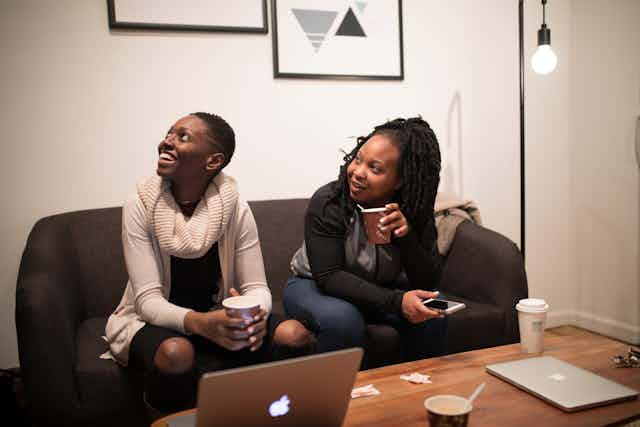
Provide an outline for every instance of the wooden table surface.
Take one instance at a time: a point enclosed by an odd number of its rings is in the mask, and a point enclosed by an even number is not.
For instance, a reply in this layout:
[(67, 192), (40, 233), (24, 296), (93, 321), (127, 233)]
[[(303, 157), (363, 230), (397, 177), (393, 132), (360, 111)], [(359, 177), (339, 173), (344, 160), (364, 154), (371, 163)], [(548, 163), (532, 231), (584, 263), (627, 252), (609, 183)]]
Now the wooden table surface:
[[(519, 389), (487, 373), (485, 365), (530, 357), (520, 352), (519, 344), (505, 346), (497, 347), (379, 368), (358, 373), (355, 386), (372, 384), (380, 391), (380, 395), (355, 399), (350, 402), (343, 427), (427, 426), (428, 422), (423, 403), (426, 398), (438, 394), (450, 394), (469, 396), (480, 382), (486, 382), (486, 388), (475, 401), (469, 420), (470, 427), (493, 426), (523, 426), (527, 425), (556, 426), (591, 426), (620, 425), (640, 418), (640, 399), (571, 413), (566, 413)], [(616, 368), (610, 356), (627, 353), (629, 345), (573, 327), (568, 335), (560, 331), (546, 331), (544, 355), (555, 357), (640, 391), (640, 368)], [(431, 376), (432, 384), (412, 384), (400, 379), (399, 375), (420, 372)], [(167, 417), (154, 422), (153, 427), (165, 427)]]

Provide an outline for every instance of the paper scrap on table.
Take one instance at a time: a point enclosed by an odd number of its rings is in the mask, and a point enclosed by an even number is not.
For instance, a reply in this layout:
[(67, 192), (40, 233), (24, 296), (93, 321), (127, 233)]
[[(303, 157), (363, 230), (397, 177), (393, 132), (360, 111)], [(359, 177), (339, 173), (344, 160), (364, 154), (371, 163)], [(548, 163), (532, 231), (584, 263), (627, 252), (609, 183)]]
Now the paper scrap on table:
[(419, 384), (432, 383), (431, 379), (430, 381), (430, 376), (414, 372), (408, 375), (401, 375), (400, 378), (415, 384)]
[(378, 390), (371, 384), (368, 385), (354, 388), (351, 393), (351, 398), (353, 399), (366, 396), (372, 396), (381, 394), (379, 390)]

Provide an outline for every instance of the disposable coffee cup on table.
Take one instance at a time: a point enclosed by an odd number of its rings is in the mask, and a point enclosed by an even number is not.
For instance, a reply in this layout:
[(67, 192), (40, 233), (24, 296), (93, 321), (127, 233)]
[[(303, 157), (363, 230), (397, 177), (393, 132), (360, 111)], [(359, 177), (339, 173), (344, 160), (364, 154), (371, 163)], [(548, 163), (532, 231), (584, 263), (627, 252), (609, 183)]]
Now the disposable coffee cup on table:
[(528, 298), (526, 299), (521, 299), (516, 306), (518, 313), (518, 318), (520, 333), (521, 350), (525, 353), (541, 353), (544, 349), (544, 332), (546, 324), (547, 313), (549, 309), (549, 305), (543, 299), (535, 298)]
[(391, 234), (390, 229), (384, 232), (380, 230), (380, 226), (379, 222), (381, 218), (385, 216), (386, 208), (383, 207), (379, 208), (375, 208), (361, 209), (362, 216), (365, 226), (366, 233), (368, 241), (373, 244), (386, 244), (391, 242)]
[(260, 303), (259, 299), (253, 296), (245, 295), (240, 296), (228, 297), (222, 301), (222, 305), (225, 309), (229, 317), (240, 317), (251, 321), (256, 315), (260, 313)]
[(453, 395), (438, 395), (427, 398), (424, 403), (427, 413), (430, 427), (460, 427), (467, 426), (469, 415), (473, 408), (472, 403), (466, 398)]

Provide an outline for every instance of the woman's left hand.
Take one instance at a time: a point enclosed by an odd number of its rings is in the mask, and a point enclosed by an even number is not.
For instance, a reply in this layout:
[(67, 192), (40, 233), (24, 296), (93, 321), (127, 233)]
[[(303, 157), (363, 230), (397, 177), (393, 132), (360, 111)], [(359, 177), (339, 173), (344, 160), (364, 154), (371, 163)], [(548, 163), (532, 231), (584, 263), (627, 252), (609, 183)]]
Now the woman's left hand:
[(415, 324), (420, 323), (433, 318), (442, 318), (444, 315), (428, 308), (423, 304), (423, 300), (430, 298), (436, 298), (439, 294), (436, 292), (427, 291), (420, 289), (405, 292), (402, 299), (402, 313), (408, 321)]
[(410, 227), (404, 215), (400, 209), (398, 203), (391, 203), (384, 206), (386, 207), (385, 216), (380, 221), (379, 227), (382, 232), (386, 232), (388, 229), (396, 237), (404, 237), (409, 233)]

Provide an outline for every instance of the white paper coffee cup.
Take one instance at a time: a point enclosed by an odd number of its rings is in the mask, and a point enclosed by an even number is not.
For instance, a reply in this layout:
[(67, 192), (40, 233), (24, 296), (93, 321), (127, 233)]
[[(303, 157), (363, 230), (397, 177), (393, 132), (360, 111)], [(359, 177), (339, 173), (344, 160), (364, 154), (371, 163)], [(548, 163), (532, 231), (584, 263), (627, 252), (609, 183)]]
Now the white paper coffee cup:
[(253, 296), (244, 295), (240, 296), (228, 297), (222, 301), (222, 305), (225, 309), (228, 316), (235, 317), (241, 317), (251, 321), (260, 311), (260, 300)]
[(521, 299), (516, 306), (518, 313), (518, 318), (520, 333), (520, 339), (522, 352), (527, 353), (541, 353), (544, 349), (544, 334), (546, 323), (547, 313), (549, 309), (549, 305), (543, 299), (535, 298)]

